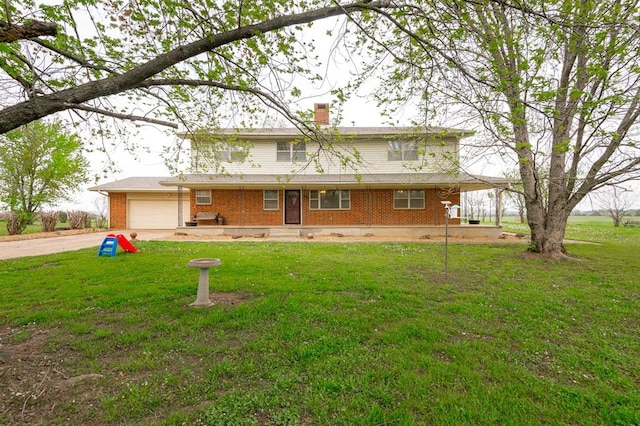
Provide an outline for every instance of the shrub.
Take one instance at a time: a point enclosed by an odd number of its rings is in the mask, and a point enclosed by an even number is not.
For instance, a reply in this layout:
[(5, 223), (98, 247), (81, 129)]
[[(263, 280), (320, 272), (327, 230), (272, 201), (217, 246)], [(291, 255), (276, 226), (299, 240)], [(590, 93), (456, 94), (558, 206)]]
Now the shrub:
[(87, 216), (88, 216), (87, 212), (81, 211), (69, 211), (68, 214), (68, 218), (69, 224), (71, 229), (81, 229), (86, 226)]
[(58, 211), (59, 218), (60, 219), (58, 219), (60, 223), (66, 223), (68, 219), (67, 214), (68, 213), (64, 211), (60, 211), (59, 213)]
[(58, 220), (59, 214), (58, 212), (40, 212), (40, 216), (42, 231), (45, 232), (54, 232), (56, 224)]
[(107, 228), (108, 222), (106, 217), (104, 214), (100, 213), (101, 214), (97, 214), (95, 218), (96, 220), (96, 227), (99, 228)]
[(26, 228), (30, 221), (32, 221), (29, 215), (23, 212), (10, 212), (7, 217), (7, 222), (6, 226), (9, 235), (18, 235), (22, 233)]

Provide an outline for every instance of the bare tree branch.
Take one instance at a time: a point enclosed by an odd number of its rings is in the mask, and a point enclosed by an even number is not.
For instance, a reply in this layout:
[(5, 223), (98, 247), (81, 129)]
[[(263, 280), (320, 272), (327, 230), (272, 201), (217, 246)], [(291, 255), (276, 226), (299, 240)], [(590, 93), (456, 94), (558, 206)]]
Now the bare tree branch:
[(86, 105), (72, 104), (65, 104), (65, 109), (80, 110), (99, 114), (120, 119), (132, 121), (141, 121), (149, 123), (173, 128), (177, 129), (178, 125), (174, 123), (149, 117), (141, 116), (130, 114), (124, 114), (98, 108), (91, 107)]

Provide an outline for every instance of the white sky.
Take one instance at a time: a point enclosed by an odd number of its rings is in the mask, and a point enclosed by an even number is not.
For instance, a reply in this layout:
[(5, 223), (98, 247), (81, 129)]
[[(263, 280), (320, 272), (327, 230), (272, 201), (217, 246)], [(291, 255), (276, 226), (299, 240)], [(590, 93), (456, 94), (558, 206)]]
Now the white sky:
[[(141, 152), (136, 159), (124, 149), (119, 149), (111, 154), (121, 172), (111, 173), (95, 182), (85, 185), (84, 190), (80, 191), (71, 203), (64, 203), (58, 207), (66, 210), (79, 209), (90, 211), (96, 211), (96, 200), (104, 197), (94, 192), (86, 191), (88, 187), (134, 176), (170, 176), (171, 174), (160, 155), (164, 147), (175, 143), (175, 136), (167, 135), (166, 129), (147, 125), (140, 132), (135, 142), (149, 149), (148, 153)], [(368, 127), (382, 125), (383, 119), (376, 108), (375, 103), (363, 97), (354, 97), (345, 103), (342, 122), (337, 124), (344, 126)], [(332, 103), (331, 95), (324, 95), (337, 85), (344, 82), (341, 77), (354, 70), (355, 64), (344, 62), (339, 54), (329, 63), (327, 74), (328, 79), (322, 86), (313, 88), (315, 97), (306, 99), (305, 104), (300, 104), (296, 107), (312, 110), (314, 103)], [(313, 31), (305, 31), (305, 37), (316, 38), (326, 37), (325, 33), (328, 28), (336, 29), (340, 20), (333, 18), (321, 23), (316, 23)], [(497, 161), (493, 164), (488, 160), (474, 166), (472, 172), (485, 175), (500, 176), (504, 167)], [(91, 175), (99, 175), (106, 158), (105, 154), (95, 153), (88, 156), (92, 166)], [(328, 43), (318, 43), (320, 58), (328, 57), (332, 45)], [(408, 110), (404, 116), (395, 117), (400, 125), (410, 125), (412, 111)], [(600, 208), (587, 200), (578, 207), (583, 210)], [(310, 88), (303, 83), (299, 84), (305, 92)], [(366, 90), (375, 90), (373, 81)], [(445, 124), (450, 127), (465, 127), (453, 124)]]

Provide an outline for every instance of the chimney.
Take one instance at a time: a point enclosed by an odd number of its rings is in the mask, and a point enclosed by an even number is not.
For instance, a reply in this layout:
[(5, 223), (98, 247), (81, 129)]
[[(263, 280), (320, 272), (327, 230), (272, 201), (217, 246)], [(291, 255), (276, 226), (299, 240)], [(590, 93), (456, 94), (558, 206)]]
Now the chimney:
[(323, 103), (318, 104), (314, 104), (314, 123), (318, 125), (329, 125), (329, 104)]

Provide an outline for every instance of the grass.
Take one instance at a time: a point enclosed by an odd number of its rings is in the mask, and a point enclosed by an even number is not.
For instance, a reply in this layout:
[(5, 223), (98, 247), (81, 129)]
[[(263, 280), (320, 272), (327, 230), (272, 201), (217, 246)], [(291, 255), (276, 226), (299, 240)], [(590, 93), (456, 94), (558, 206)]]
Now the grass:
[[(565, 238), (574, 240), (605, 243), (626, 242), (633, 244), (633, 240), (637, 237), (637, 228), (621, 226), (615, 229), (611, 218), (603, 216), (570, 216), (566, 228)], [(526, 223), (521, 223), (513, 217), (508, 217), (503, 220), (503, 229), (508, 232), (530, 234), (530, 230)], [(628, 241), (629, 237), (632, 241)]]
[[(27, 225), (26, 229), (21, 234), (30, 234), (43, 232), (42, 230), (42, 226), (40, 221), (36, 220), (33, 224)], [(6, 227), (7, 222), (6, 219), (0, 219), (0, 236), (8, 236), (7, 225)], [(70, 223), (62, 223), (58, 222), (56, 226), (66, 228), (68, 229)], [(92, 227), (95, 228), (96, 226), (96, 221), (92, 219)]]
[[(42, 357), (35, 363), (33, 387), (41, 383), (42, 371), (48, 371), (47, 380), (90, 374), (103, 375), (55, 394), (53, 384), (35, 400), (10, 383), (13, 392), (0, 408), (0, 423), (10, 423), (32, 410), (42, 424), (134, 424), (269, 425), (578, 424), (640, 424), (640, 344), (639, 229), (578, 225), (567, 234), (583, 235), (602, 244), (567, 244), (580, 261), (544, 261), (522, 254), (526, 245), (449, 245), (449, 276), (443, 277), (444, 249), (441, 244), (403, 243), (293, 243), (247, 242), (219, 243), (139, 242), (140, 253), (97, 258), (95, 249), (0, 262), (0, 327), (6, 348), (24, 347), (42, 337)], [(224, 263), (211, 271), (211, 291), (241, 295), (242, 303), (201, 308), (187, 307), (195, 299), (198, 272), (185, 266), (191, 258), (220, 257)], [(12, 379), (6, 372), (0, 380)]]
[[(40, 221), (35, 221), (33, 224), (27, 225), (26, 229), (23, 232), (23, 234), (26, 234), (42, 232), (41, 225)], [(0, 236), (4, 236), (8, 235), (7, 227), (7, 223), (6, 219), (0, 219)]]

